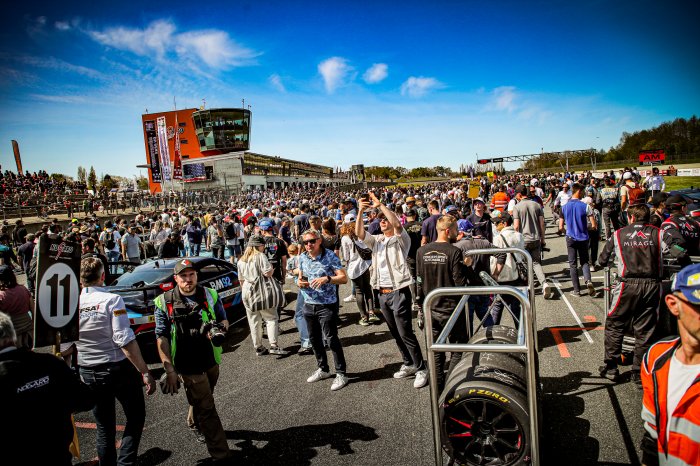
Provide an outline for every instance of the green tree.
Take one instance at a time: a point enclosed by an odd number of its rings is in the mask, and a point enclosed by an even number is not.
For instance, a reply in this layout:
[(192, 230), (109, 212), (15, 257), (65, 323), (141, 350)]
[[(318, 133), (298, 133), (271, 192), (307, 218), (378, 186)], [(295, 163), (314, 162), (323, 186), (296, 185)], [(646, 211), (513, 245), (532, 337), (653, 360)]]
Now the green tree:
[(102, 189), (110, 190), (114, 188), (118, 188), (120, 186), (119, 185), (116, 180), (112, 178), (109, 174), (105, 174), (102, 178), (100, 185)]
[(86, 170), (83, 166), (78, 166), (77, 173), (77, 181), (81, 183), (86, 184), (87, 182), (87, 175)]
[(98, 182), (94, 167), (92, 166), (91, 166), (89, 174), (87, 178), (87, 183), (88, 189), (95, 191), (97, 190), (97, 182)]
[(137, 189), (142, 190), (148, 190), (149, 188), (149, 183), (147, 178), (143, 176), (141, 176), (137, 178)]

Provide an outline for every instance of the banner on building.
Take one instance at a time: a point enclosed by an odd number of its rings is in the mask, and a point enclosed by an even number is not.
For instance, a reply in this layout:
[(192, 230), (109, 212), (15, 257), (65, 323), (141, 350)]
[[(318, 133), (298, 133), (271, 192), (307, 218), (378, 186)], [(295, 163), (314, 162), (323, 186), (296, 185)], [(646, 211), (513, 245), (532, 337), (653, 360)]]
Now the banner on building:
[(192, 163), (183, 166), (183, 181), (187, 182), (202, 181), (207, 180), (207, 173), (205, 165), (202, 163)]
[(17, 168), (18, 174), (21, 175), (23, 174), (23, 170), (20, 153), (19, 146), (16, 140), (11, 140), (16, 164)]
[(157, 129), (159, 153), (162, 169), (162, 174), (163, 182), (167, 182), (172, 180), (170, 157), (168, 142), (166, 118), (163, 116), (157, 118)]
[(174, 142), (174, 149), (173, 172), (173, 178), (176, 180), (182, 180), (183, 177), (182, 173), (182, 169), (180, 141), (180, 130), (176, 112), (176, 124), (174, 134), (175, 141)]
[(146, 139), (148, 163), (150, 164), (151, 178), (153, 183), (162, 183), (161, 164), (160, 166), (157, 134), (155, 120), (148, 120), (144, 122), (144, 130)]
[(663, 149), (656, 150), (643, 150), (639, 152), (639, 163), (646, 165), (660, 164), (665, 161), (665, 153)]

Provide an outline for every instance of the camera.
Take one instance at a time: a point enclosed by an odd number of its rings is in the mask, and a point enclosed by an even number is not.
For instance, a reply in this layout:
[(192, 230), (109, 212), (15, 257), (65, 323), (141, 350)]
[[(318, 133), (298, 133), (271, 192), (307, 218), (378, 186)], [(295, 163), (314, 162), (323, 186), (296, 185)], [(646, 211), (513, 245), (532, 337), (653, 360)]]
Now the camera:
[(202, 325), (200, 332), (209, 338), (214, 346), (221, 347), (225, 339), (225, 333), (224, 328), (221, 324), (214, 322), (207, 322)]

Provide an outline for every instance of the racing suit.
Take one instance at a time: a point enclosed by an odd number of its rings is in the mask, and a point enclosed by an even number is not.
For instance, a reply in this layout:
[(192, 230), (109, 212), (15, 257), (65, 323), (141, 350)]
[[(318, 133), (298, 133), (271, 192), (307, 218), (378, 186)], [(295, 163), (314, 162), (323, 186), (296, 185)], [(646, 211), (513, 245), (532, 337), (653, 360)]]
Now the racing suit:
[[(604, 229), (605, 239), (609, 239), (611, 237), (611, 233), (619, 228), (619, 222), (618, 218), (620, 209), (620, 203), (617, 188), (608, 186), (601, 189), (598, 192), (596, 203), (602, 205), (602, 218)], [(610, 227), (612, 224), (612, 230)]]
[(694, 219), (688, 216), (678, 213), (674, 213), (662, 223), (661, 229), (669, 234), (673, 237), (688, 251), (688, 255), (700, 255), (700, 224)]
[(616, 231), (612, 238), (608, 239), (599, 258), (599, 264), (605, 268), (614, 259), (619, 275), (619, 282), (614, 285), (612, 296), (612, 304), (605, 323), (604, 338), (605, 355), (604, 360), (608, 368), (616, 368), (621, 354), (623, 337), (631, 321), (634, 332), (635, 344), (632, 370), (639, 370), (643, 356), (651, 344), (658, 317), (658, 312), (661, 295), (661, 280), (663, 269), (663, 256), (667, 255), (679, 259), (686, 255), (685, 249), (680, 246), (678, 241), (662, 230), (642, 222), (636, 222)]

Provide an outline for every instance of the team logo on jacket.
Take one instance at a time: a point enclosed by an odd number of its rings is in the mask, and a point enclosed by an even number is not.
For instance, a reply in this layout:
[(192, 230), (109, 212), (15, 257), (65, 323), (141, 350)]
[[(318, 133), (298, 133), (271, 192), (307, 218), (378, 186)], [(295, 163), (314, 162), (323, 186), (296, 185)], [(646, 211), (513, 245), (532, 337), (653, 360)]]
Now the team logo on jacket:
[(635, 240), (646, 240), (648, 239), (648, 235), (642, 231), (638, 231), (627, 234), (627, 238), (634, 241)]

